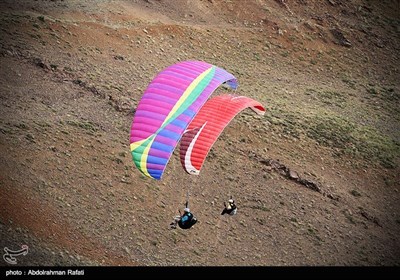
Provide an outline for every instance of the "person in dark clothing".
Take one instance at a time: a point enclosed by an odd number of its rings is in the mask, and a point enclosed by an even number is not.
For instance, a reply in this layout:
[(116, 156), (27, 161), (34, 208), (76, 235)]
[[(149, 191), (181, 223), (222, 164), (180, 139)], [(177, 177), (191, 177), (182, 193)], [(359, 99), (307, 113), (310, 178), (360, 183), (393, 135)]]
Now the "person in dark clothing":
[(191, 213), (189, 208), (186, 207), (184, 210), (184, 214), (183, 214), (178, 222), (179, 227), (183, 229), (188, 229), (192, 227), (197, 221), (196, 217)]
[(224, 207), (225, 207), (222, 212), (221, 215), (227, 214), (231, 215), (235, 215), (237, 212), (237, 207), (232, 197), (228, 200), (228, 206), (225, 201), (224, 203)]
[(192, 227), (193, 225), (197, 223), (197, 218), (191, 213), (189, 208), (188, 207), (188, 202), (186, 202), (183, 216), (180, 211), (179, 209), (179, 213), (180, 215), (175, 217), (173, 222), (170, 225), (171, 228), (175, 229), (178, 224), (180, 228), (184, 229), (188, 229)]

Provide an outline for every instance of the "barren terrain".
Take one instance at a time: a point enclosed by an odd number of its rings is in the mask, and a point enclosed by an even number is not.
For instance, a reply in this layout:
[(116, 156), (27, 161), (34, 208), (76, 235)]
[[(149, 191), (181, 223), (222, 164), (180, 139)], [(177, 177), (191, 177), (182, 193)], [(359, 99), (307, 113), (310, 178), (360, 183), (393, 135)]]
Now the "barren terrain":
[[(23, 244), (29, 245), (29, 254), (17, 257), (18, 265), (169, 266), (400, 266), (400, 94), (399, 71), (400, 1), (285, 0), (185, 0), (22, 1), (4, 0), (0, 5), (0, 248), (20, 249)], [(174, 152), (162, 180), (157, 181), (143, 176), (133, 164), (129, 150), (129, 132), (135, 109), (146, 87), (158, 72), (170, 65), (183, 60), (201, 60), (222, 67), (237, 77), (239, 85), (236, 93), (254, 98), (264, 104), (268, 112), (261, 117), (248, 110), (241, 113), (229, 124), (213, 147), (199, 177), (188, 176), (180, 166), (178, 149)], [(182, 209), (187, 197), (199, 223), (189, 230), (170, 230), (168, 226), (178, 209)], [(240, 210), (236, 216), (220, 216), (223, 204), (232, 194)], [(1, 265), (13, 266), (2, 260)], [(225, 92), (219, 88), (214, 94)]]

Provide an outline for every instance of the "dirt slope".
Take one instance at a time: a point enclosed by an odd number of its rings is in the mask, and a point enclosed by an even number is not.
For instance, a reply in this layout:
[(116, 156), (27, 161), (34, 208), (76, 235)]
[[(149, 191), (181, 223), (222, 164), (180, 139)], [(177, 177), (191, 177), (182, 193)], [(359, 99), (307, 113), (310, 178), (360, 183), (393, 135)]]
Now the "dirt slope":
[[(29, 245), (29, 254), (17, 258), (19, 265), (226, 266), (276, 266), (325, 265), (398, 266), (400, 258), (400, 213), (399, 174), (400, 134), (399, 55), (400, 9), (398, 1), (282, 1), (199, 0), (73, 1), (8, 1), (0, 1), (0, 93), (0, 248), (20, 249), (23, 244)], [(260, 117), (247, 110), (237, 116), (225, 130), (209, 154), (200, 176), (193, 178), (183, 173), (176, 150), (161, 181), (143, 177), (132, 162), (129, 150), (129, 131), (135, 108), (146, 86), (159, 71), (176, 62), (193, 59), (206, 61), (224, 68), (236, 76), (240, 85), (236, 93), (255, 98), (267, 107), (267, 115)], [(167, 227), (178, 210), (182, 208), (189, 192), (191, 208), (201, 222), (188, 231), (171, 230)], [(235, 197), (240, 212), (234, 217), (219, 216), (223, 203), (231, 194)]]

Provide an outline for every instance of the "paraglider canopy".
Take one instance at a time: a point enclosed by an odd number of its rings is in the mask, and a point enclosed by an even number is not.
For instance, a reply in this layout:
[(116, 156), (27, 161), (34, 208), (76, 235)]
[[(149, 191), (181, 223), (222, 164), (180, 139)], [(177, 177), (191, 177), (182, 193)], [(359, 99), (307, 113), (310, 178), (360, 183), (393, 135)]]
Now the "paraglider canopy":
[(193, 175), (199, 175), (200, 171), (208, 153), (215, 142), (224, 129), (229, 123), (238, 113), (247, 108), (251, 108), (255, 112), (260, 115), (265, 114), (265, 109), (262, 104), (248, 97), (231, 94), (223, 94), (209, 99), (200, 110), (188, 127), (183, 136), (180, 143), (180, 157), (181, 163), (186, 172)]
[(186, 128), (214, 90), (222, 84), (224, 84), (232, 89), (237, 89), (237, 81), (235, 77), (223, 69), (205, 62), (199, 61), (184, 61), (170, 66), (159, 73), (151, 82), (146, 89), (138, 105), (132, 122), (130, 136), (130, 148), (133, 160), (137, 168), (145, 175), (160, 180), (173, 151)]

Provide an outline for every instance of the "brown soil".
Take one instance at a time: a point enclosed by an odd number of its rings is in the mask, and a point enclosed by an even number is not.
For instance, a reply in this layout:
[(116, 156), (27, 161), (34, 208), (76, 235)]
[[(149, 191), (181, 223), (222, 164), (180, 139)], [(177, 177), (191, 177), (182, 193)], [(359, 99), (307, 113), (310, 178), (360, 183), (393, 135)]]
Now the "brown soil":
[[(29, 254), (17, 257), (19, 265), (179, 266), (318, 266), (325, 265), (398, 266), (400, 262), (400, 210), (399, 177), (400, 134), (399, 55), (400, 9), (398, 1), (282, 1), (201, 0), (185, 1), (140, 0), (132, 1), (0, 1), (1, 116), (0, 121), (0, 248), (20, 249), (23, 244), (29, 245)], [(146, 86), (158, 72), (175, 62), (194, 59), (206, 61), (226, 69), (237, 77), (240, 85), (236, 93), (251, 97), (263, 103), (268, 110), (264, 118), (245, 111), (236, 117), (225, 130), (208, 155), (200, 176), (193, 178), (182, 171), (176, 150), (161, 181), (143, 177), (132, 162), (129, 150), (129, 132), (135, 109)], [(188, 194), (191, 208), (200, 221), (190, 230), (170, 230), (168, 226), (178, 209), (182, 209)], [(239, 210), (236, 216), (220, 216), (223, 205), (230, 195), (234, 196)]]

